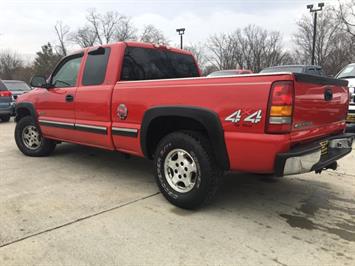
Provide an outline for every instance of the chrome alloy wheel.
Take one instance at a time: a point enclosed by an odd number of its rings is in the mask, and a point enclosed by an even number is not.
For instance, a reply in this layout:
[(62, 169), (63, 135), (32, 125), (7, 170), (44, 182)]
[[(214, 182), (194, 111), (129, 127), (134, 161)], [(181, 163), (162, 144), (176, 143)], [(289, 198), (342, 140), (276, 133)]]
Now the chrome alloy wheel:
[(29, 149), (34, 150), (38, 149), (41, 145), (42, 141), (41, 135), (36, 127), (32, 125), (29, 125), (25, 127), (22, 132), (22, 141), (25, 146)]
[(187, 151), (180, 149), (175, 149), (170, 151), (166, 157), (164, 163), (164, 169), (165, 177), (170, 186), (176, 191), (182, 193), (186, 193), (192, 190), (196, 183), (198, 172), (196, 164), (193, 158)]

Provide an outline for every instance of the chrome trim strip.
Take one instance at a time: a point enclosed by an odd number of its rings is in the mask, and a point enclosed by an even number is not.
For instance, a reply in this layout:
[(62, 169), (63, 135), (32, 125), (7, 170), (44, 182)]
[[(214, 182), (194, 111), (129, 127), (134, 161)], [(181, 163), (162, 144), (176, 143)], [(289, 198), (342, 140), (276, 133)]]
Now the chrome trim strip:
[(138, 132), (138, 129), (126, 128), (124, 128), (112, 127), (112, 130), (117, 131), (125, 132), (136, 133)]
[(49, 120), (39, 119), (39, 124), (43, 126), (48, 126), (62, 128), (66, 129), (70, 129), (88, 132), (92, 133), (103, 134), (107, 135), (107, 127), (99, 126), (88, 125), (82, 124), (69, 123), (65, 122), (53, 121)]
[[(74, 123), (58, 122), (49, 120), (39, 119), (39, 123), (45, 126), (49, 126), (66, 128), (85, 131), (93, 133), (103, 134), (107, 134), (107, 127), (82, 124), (79, 123), (75, 124)], [(138, 135), (138, 129), (130, 128), (112, 127), (112, 134), (114, 135), (118, 135), (132, 137), (137, 137)]]
[(92, 129), (103, 130), (107, 130), (107, 128), (102, 126), (97, 126), (82, 124), (79, 123), (74, 125), (77, 127)]
[(122, 128), (116, 127), (112, 127), (112, 135), (126, 136), (129, 137), (137, 137), (138, 135), (138, 129), (128, 128)]
[(73, 126), (74, 128), (74, 123), (70, 123), (64, 122), (53, 121), (40, 119), (38, 121), (41, 123), (45, 123), (49, 124), (58, 125), (69, 126)]

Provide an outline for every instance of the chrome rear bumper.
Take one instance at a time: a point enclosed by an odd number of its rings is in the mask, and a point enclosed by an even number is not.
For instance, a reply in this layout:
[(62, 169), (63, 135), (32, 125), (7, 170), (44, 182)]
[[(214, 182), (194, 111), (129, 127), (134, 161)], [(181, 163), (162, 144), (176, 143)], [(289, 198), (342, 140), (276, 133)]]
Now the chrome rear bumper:
[(349, 133), (345, 134), (339, 135), (317, 141), (305, 146), (300, 147), (293, 149), (286, 153), (281, 153), (277, 155), (275, 166), (275, 172), (276, 176), (280, 176), (304, 173), (313, 171), (320, 172), (324, 169), (330, 168), (334, 168), (336, 161), (351, 152), (353, 140), (355, 136), (355, 134)]

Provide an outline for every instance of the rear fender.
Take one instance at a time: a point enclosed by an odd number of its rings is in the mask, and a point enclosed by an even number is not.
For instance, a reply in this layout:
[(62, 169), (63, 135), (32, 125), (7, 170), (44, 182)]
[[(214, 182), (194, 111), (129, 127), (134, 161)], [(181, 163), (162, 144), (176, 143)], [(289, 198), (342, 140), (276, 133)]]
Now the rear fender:
[(148, 158), (152, 158), (152, 153), (149, 149), (149, 146), (147, 142), (147, 138), (149, 127), (152, 121), (157, 118), (162, 117), (167, 117), (172, 116), (176, 117), (189, 118), (195, 120), (201, 124), (202, 124), (206, 131), (213, 150), (218, 164), (222, 169), (227, 170), (229, 169), (229, 160), (225, 143), (224, 138), (224, 132), (218, 116), (216, 113), (208, 109), (188, 106), (161, 106), (157, 107), (153, 107), (145, 112), (140, 133), (140, 137), (141, 147), (144, 155)]

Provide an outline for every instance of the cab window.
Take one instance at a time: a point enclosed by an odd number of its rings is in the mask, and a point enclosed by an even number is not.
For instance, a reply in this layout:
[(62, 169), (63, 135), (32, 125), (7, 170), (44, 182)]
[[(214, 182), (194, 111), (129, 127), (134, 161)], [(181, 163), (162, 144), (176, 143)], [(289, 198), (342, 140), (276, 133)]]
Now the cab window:
[(121, 76), (121, 80), (127, 81), (142, 80), (165, 79), (176, 78), (199, 77), (199, 72), (192, 55), (182, 54), (165, 50), (135, 47), (127, 47), (125, 50), (123, 65)]
[(78, 54), (80, 55), (74, 55), (64, 59), (59, 65), (55, 71), (52, 77), (51, 83), (54, 87), (58, 88), (59, 87), (72, 87), (76, 86), (76, 84), (82, 58), (83, 54)]
[(82, 84), (85, 86), (94, 85), (98, 85), (102, 84), (105, 80), (106, 73), (110, 52), (110, 48), (106, 48), (100, 47), (89, 52), (86, 60), (83, 77), (82, 80)]

